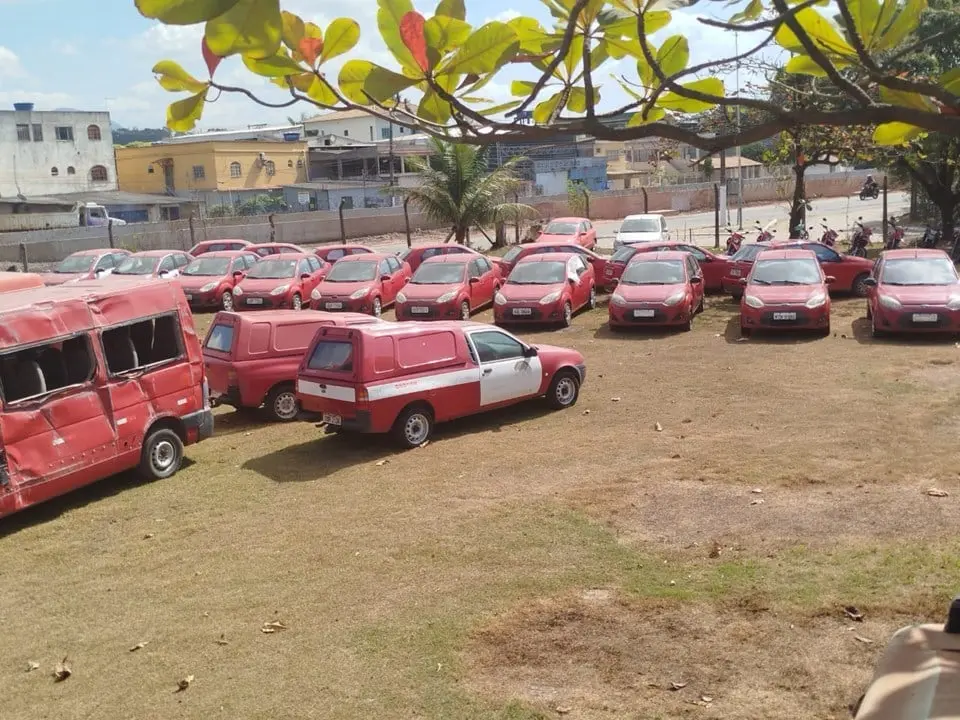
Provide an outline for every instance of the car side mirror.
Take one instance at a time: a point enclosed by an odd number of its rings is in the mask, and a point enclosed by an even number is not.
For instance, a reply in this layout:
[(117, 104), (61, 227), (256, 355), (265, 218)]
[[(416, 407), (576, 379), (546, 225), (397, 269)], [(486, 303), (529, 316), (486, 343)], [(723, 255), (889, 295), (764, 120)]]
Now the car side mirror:
[(300, 276), (302, 280), (309, 280), (311, 277), (312, 276), (308, 273), (305, 273)]
[(828, 285), (835, 283), (836, 279), (835, 277), (831, 276), (826, 276), (825, 279), (825, 283)]
[(693, 276), (690, 280), (691, 284), (695, 285), (699, 285), (703, 282), (701, 281), (703, 280), (701, 276)]
[(525, 346), (523, 352), (523, 358), (532, 358), (538, 356), (538, 351), (535, 347), (531, 346)]
[(747, 278), (741, 278), (739, 282), (741, 286), (746, 286), (748, 281), (747, 282)]
[(235, 281), (239, 281), (243, 279), (245, 275), (242, 271), (234, 271), (232, 275)]
[(385, 274), (381, 275), (381, 280), (386, 281), (384, 280), (388, 280), (392, 277), (388, 274)]
[(470, 277), (469, 279), (469, 283), (474, 284), (474, 283), (478, 283), (480, 281), (480, 277)]
[[(863, 285), (867, 287), (877, 287), (878, 283), (875, 277), (868, 277), (863, 280)], [(832, 279), (831, 277), (827, 280)]]
[(158, 277), (161, 278), (166, 278), (169, 274), (170, 271), (164, 270), (162, 270), (158, 272)]
[(568, 281), (571, 285), (575, 285), (577, 281), (575, 278), (571, 277), (569, 279), (568, 277)]

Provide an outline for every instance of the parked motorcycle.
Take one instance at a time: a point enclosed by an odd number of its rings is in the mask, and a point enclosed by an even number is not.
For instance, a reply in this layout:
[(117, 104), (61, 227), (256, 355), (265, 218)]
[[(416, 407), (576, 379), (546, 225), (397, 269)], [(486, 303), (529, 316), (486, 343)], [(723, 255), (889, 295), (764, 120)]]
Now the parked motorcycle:
[(740, 231), (735, 231), (729, 226), (725, 229), (728, 233), (728, 237), (726, 241), (726, 249), (725, 251), (727, 255), (734, 255), (740, 248), (744, 239), (744, 233)]
[(809, 233), (804, 222), (802, 222), (796, 226), (795, 226), (791, 234), (791, 238), (805, 241), (809, 239)]
[(872, 234), (872, 230), (863, 224), (863, 219), (861, 215), (854, 224), (854, 232), (851, 241), (850, 255), (861, 257), (866, 257), (867, 253), (867, 248), (870, 242), (870, 238)]
[(827, 223), (827, 218), (822, 218), (821, 227), (823, 228), (823, 232), (820, 238), (819, 242), (829, 247), (833, 247), (838, 237), (838, 233), (830, 228)]
[(889, 250), (899, 248), (904, 237), (905, 233), (905, 228), (901, 225), (897, 225), (896, 219), (894, 217), (890, 217), (888, 221), (891, 227), (891, 230), (885, 244), (885, 249)]
[(776, 219), (774, 219), (765, 226), (760, 225), (759, 221), (755, 221), (755, 230), (759, 233), (756, 242), (768, 242), (774, 239), (774, 234), (773, 228), (776, 224)]
[(861, 189), (859, 196), (860, 200), (871, 199), (878, 199), (880, 192), (880, 186), (875, 182), (865, 184)]
[(941, 231), (932, 227), (932, 226), (928, 224), (920, 241), (920, 247), (925, 248), (935, 248), (939, 245), (941, 238)]

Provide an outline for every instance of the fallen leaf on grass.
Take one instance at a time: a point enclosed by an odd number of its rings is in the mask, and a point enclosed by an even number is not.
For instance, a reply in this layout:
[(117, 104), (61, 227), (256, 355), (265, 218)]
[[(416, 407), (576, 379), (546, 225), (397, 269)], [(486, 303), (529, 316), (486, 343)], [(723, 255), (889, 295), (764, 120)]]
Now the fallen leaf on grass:
[(572, 707), (568, 706), (559, 706), (555, 708), (555, 709), (558, 714), (567, 714), (572, 711)]
[(854, 635), (855, 639), (860, 642), (866, 644), (873, 644), (874, 640), (858, 635)]
[(760, 488), (753, 488), (750, 492), (754, 494), (760, 494), (764, 491)]
[(844, 612), (847, 617), (852, 620), (858, 622), (862, 622), (864, 618), (864, 614), (856, 607), (851, 605), (844, 607)]
[(722, 547), (718, 541), (714, 541), (708, 555), (709, 558), (714, 559), (718, 558), (721, 555)]
[(194, 675), (189, 675), (178, 681), (178, 689), (174, 692), (182, 692), (188, 689), (194, 679)]
[(145, 642), (140, 642), (133, 646), (134, 647), (129, 648), (129, 652), (135, 652), (139, 650), (144, 648), (150, 641), (143, 641)]
[(31, 672), (40, 668), (40, 664), (30, 660), (27, 664), (26, 672)]
[(379, 467), (388, 464), (390, 461), (389, 457), (376, 462), (375, 465)]
[(612, 402), (619, 402), (621, 401), (621, 397), (613, 397), (609, 400)]
[(225, 634), (221, 634), (220, 638), (215, 641), (217, 645), (224, 646), (230, 644), (228, 643), (230, 642), (225, 639)]
[(287, 629), (287, 626), (280, 621), (265, 622), (261, 628), (261, 632), (266, 634), (270, 634)]
[(583, 416), (589, 415), (591, 411), (588, 409), (587, 409), (582, 412), (582, 415), (585, 415)]
[(62, 661), (56, 664), (54, 671), (55, 682), (59, 682), (64, 681), (72, 675), (72, 671), (67, 662), (67, 657), (65, 656)]
[(429, 445), (430, 441), (428, 439), (418, 446), (418, 448), (423, 448)]
[(670, 683), (670, 691), (678, 691), (686, 687), (689, 684), (686, 682), (678, 682), (674, 681)]
[(658, 422), (656, 422), (654, 426), (655, 431), (658, 432), (662, 432), (663, 430), (663, 426)]
[(765, 501), (762, 499), (755, 499), (750, 502), (751, 507), (752, 506), (757, 505), (764, 504)]
[(671, 456), (671, 459), (681, 459), (681, 455), (678, 453), (676, 453)]
[(948, 497), (949, 493), (947, 491), (933, 487), (932, 487), (925, 490), (925, 494), (932, 497)]
[(154, 537), (155, 536), (154, 533), (146, 533), (143, 537), (143, 539), (150, 539)]
[(713, 700), (713, 696), (701, 695), (700, 700), (705, 703), (711, 703)]

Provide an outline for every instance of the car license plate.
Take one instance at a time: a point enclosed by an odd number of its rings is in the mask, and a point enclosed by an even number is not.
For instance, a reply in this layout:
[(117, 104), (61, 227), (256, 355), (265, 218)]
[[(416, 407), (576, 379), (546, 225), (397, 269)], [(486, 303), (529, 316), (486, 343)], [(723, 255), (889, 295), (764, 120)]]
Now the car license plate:
[(343, 302), (328, 302), (323, 306), (328, 310), (337, 310), (343, 308)]
[(411, 307), (411, 313), (416, 314), (429, 314), (429, 308), (427, 307), (417, 306), (419, 307)]
[(187, 301), (190, 302), (193, 300), (193, 296), (189, 294), (188, 294), (185, 296)]
[(734, 268), (730, 270), (730, 275), (733, 277), (740, 277), (741, 275), (741, 270), (736, 268)]
[(654, 309), (638, 309), (633, 311), (634, 317), (638, 317), (649, 318), (654, 317), (655, 313)]
[(528, 316), (532, 314), (532, 308), (513, 308), (513, 315), (520, 316)]
[(246, 304), (251, 305), (262, 305), (263, 303), (263, 299), (261, 298), (247, 298), (246, 300)]
[(937, 322), (939, 316), (935, 313), (913, 313), (912, 318), (913, 322)]
[(797, 312), (773, 312), (773, 321), (789, 321), (797, 319)]
[(322, 413), (322, 422), (326, 424), (339, 426), (342, 425), (342, 417), (339, 415), (327, 413)]

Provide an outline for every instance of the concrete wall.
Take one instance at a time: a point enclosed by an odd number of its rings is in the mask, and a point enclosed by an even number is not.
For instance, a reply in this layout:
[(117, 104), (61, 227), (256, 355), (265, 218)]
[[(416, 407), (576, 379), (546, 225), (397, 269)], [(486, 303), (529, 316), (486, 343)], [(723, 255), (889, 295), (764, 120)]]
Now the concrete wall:
[[(39, 111), (25, 112), (0, 110), (0, 197), (16, 197), (18, 193), (30, 196), (117, 189), (117, 177), (109, 112), (57, 112)], [(107, 182), (93, 182), (90, 170), (95, 166), (103, 166), (107, 171)], [(73, 140), (57, 140), (56, 127), (72, 128)], [(17, 125), (29, 125), (30, 140), (18, 140)], [(99, 127), (99, 139), (90, 139), (87, 130), (93, 126)], [(35, 126), (39, 126), (41, 141), (36, 140), (37, 135)], [(55, 167), (58, 174), (52, 175)]]

